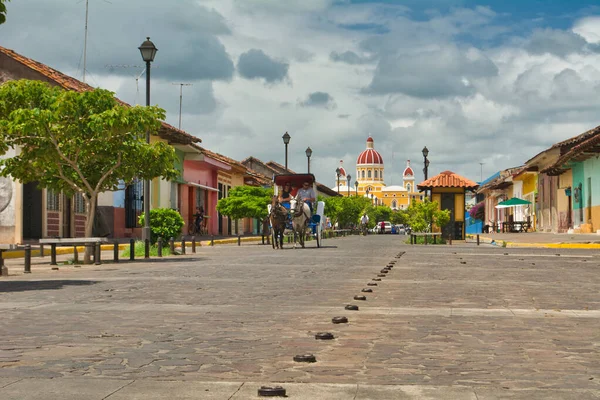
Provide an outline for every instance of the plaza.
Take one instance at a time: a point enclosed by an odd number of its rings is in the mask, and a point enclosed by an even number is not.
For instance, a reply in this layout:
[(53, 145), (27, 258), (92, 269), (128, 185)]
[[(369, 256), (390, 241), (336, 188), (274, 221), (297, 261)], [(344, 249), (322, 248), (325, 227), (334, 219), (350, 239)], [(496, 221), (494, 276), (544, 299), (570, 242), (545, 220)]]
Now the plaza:
[[(471, 244), (418, 246), (405, 245), (398, 235), (367, 235), (326, 240), (320, 249), (311, 241), (304, 250), (272, 250), (270, 246), (253, 243), (199, 248), (198, 253), (144, 262), (62, 267), (57, 271), (39, 267), (30, 275), (14, 275), (0, 279), (0, 399), (157, 399), (165, 397), (191, 399), (254, 399), (260, 386), (282, 385), (292, 399), (592, 399), (600, 397), (599, 335), (600, 299), (597, 280), (598, 250), (510, 248)], [(316, 363), (294, 362), (294, 355), (315, 355)], [(314, 339), (318, 332), (331, 332), (335, 338), (328, 341)], [(332, 317), (347, 316), (348, 324), (332, 324)], [(344, 309), (349, 304), (360, 306), (358, 311)], [(388, 274), (380, 271), (394, 260)], [(356, 295), (365, 295), (367, 300), (353, 300)]]

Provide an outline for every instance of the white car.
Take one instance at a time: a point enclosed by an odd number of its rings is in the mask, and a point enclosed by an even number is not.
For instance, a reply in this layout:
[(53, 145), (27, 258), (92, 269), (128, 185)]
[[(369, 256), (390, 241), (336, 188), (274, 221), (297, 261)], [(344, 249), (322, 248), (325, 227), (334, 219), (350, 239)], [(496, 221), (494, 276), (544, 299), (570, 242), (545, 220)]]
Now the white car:
[[(384, 221), (384, 225), (385, 229), (384, 233), (392, 233), (392, 226), (391, 222), (387, 221)], [(381, 222), (378, 222), (375, 228), (377, 233), (381, 233)]]

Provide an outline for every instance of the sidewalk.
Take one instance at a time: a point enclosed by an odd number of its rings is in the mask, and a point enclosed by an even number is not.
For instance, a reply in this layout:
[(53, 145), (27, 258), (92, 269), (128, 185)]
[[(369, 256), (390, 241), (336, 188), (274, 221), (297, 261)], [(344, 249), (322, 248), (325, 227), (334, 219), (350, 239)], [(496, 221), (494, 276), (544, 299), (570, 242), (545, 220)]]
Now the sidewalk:
[[(540, 232), (525, 232), (521, 233), (501, 233), (479, 234), (480, 242), (508, 248), (524, 247), (539, 248), (563, 248), (586, 249), (600, 249), (600, 235), (596, 234), (560, 234)], [(476, 241), (477, 234), (466, 234), (468, 243)]]

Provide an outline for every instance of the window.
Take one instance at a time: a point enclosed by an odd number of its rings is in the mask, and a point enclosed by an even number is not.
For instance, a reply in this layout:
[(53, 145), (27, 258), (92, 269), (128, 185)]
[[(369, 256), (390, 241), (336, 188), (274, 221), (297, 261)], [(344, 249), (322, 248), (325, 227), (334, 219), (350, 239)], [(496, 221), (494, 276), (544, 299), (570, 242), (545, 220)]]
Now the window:
[(76, 193), (74, 197), (74, 211), (75, 213), (84, 214), (86, 213), (86, 208), (83, 196), (81, 193)]
[(138, 216), (142, 213), (143, 207), (143, 180), (135, 180), (132, 184), (127, 186), (125, 190), (125, 228), (134, 228), (139, 226), (138, 221)]
[(397, 208), (397, 202), (398, 201), (394, 200), (392, 202), (392, 207), (393, 209)]
[(371, 172), (371, 170), (368, 170), (367, 177), (370, 178), (372, 177)]
[(361, 173), (363, 180), (365, 177), (365, 172), (363, 169)]
[(374, 178), (376, 178), (377, 180), (378, 176), (378, 172), (376, 169), (374, 172)]
[(411, 192), (411, 185), (409, 184), (408, 183), (406, 187), (408, 192)]
[(60, 209), (60, 194), (50, 189), (48, 189), (46, 193), (47, 195), (47, 210), (50, 211), (59, 211)]

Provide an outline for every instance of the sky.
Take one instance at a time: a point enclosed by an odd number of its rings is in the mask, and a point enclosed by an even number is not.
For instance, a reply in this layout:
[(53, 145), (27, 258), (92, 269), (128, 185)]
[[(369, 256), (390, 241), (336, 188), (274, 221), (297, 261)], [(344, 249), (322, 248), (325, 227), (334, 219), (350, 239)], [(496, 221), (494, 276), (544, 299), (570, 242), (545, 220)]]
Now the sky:
[[(584, 132), (600, 124), (600, 4), (595, 0), (165, 0), (89, 0), (86, 64), (86, 83), (114, 91), (119, 98), (131, 104), (145, 104), (145, 71), (138, 48), (148, 35), (159, 50), (151, 69), (151, 102), (167, 110), (167, 122), (178, 127), (181, 89), (181, 129), (201, 138), (205, 148), (238, 160), (251, 156), (267, 161), (286, 162), (282, 134), (290, 133), (288, 165), (299, 173), (307, 171), (306, 147), (312, 147), (311, 170), (320, 182), (335, 187), (335, 171), (341, 159), (350, 175), (355, 176), (356, 159), (370, 134), (385, 163), (386, 184), (400, 184), (406, 161), (410, 159), (418, 182), (423, 178), (423, 146), (429, 148), (429, 177), (447, 169), (478, 182), (500, 170), (518, 166), (555, 143)], [(82, 80), (87, 0), (14, 0), (8, 4), (7, 22), (0, 26), (0, 45)]]

